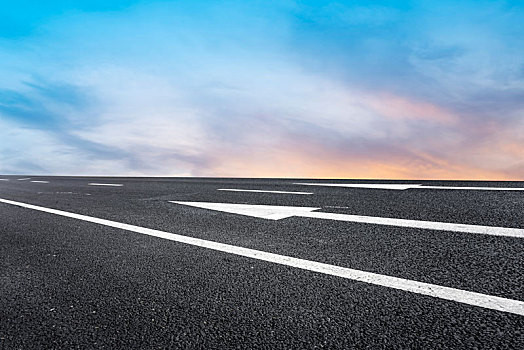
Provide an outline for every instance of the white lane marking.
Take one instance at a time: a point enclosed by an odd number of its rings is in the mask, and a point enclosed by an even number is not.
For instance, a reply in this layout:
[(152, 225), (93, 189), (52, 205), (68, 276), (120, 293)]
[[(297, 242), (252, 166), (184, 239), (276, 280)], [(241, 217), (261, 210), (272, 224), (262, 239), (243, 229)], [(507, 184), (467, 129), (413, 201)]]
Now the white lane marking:
[(377, 189), (405, 190), (410, 189), (427, 189), (450, 190), (477, 190), (500, 191), (524, 191), (524, 187), (468, 187), (446, 186), (429, 186), (418, 184), (340, 184), (318, 183), (292, 183), (295, 185), (320, 186), (333, 187), (360, 188)]
[(511, 313), (524, 316), (524, 301), (515, 300), (442, 286), (369, 272), (353, 269), (302, 259), (231, 245), (195, 238), (137, 226), (64, 211), (4, 199), (0, 199), (0, 202), (25, 208), (90, 222), (98, 224), (157, 237), (173, 241), (223, 252), (315, 272), (400, 290), (429, 296), (493, 310)]
[(190, 202), (170, 201), (173, 203), (213, 210), (268, 219), (277, 220), (294, 216), (312, 218), (364, 223), (393, 226), (416, 228), (467, 233), (484, 234), (488, 235), (524, 238), (524, 229), (454, 223), (427, 221), (390, 218), (343, 214), (316, 212), (312, 212), (322, 208), (306, 207), (272, 206), (200, 202)]
[(9, 181), (9, 179), (0, 179), (0, 181)]
[(267, 193), (286, 194), (306, 195), (311, 195), (314, 193), (308, 192), (301, 192), (283, 191), (263, 190), (258, 190), (238, 189), (216, 189), (219, 191), (223, 191), (242, 192), (248, 192)]
[(33, 180), (29, 182), (36, 183), (49, 183), (49, 181), (37, 180)]
[(124, 185), (122, 184), (118, 184), (102, 183), (90, 183), (87, 185), (94, 186), (108, 186), (117, 187), (121, 187)]
[(19, 181), (23, 181), (31, 179), (29, 178), (21, 178), (16, 180), (18, 180)]
[(295, 185), (319, 186), (336, 187), (358, 188), (381, 189), (405, 190), (407, 189), (414, 188), (421, 186), (420, 184), (364, 184), (366, 183), (358, 184), (350, 184), (316, 183), (292, 183)]
[(297, 216), (312, 218), (333, 220), (383, 225), (392, 226), (415, 228), (466, 233), (483, 234), (497, 236), (504, 236), (509, 237), (524, 238), (524, 229), (489, 226), (467, 224), (427, 221), (378, 217), (355, 215), (316, 212), (310, 212), (308, 213), (303, 213)]
[(449, 190), (477, 190), (498, 191), (524, 191), (524, 188), (520, 187), (467, 187), (445, 186), (427, 186), (423, 185), (418, 188), (421, 189), (428, 189)]

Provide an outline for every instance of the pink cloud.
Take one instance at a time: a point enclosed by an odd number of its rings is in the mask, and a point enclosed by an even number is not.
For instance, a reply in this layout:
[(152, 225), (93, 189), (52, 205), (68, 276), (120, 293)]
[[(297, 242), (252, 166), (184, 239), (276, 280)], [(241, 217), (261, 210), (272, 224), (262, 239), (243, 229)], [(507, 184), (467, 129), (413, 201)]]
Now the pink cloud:
[(367, 107), (373, 110), (377, 113), (389, 119), (402, 120), (422, 120), (434, 122), (447, 125), (451, 125), (456, 123), (458, 118), (455, 114), (437, 105), (428, 102), (418, 101), (389, 93), (380, 93), (376, 95), (371, 95), (364, 97), (364, 102)]

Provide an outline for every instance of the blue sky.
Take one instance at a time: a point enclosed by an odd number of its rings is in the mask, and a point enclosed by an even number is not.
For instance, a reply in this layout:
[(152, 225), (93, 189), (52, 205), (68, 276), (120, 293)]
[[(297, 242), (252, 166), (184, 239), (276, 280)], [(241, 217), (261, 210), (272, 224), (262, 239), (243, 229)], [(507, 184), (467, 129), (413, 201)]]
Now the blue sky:
[(21, 1), (0, 6), (0, 173), (120, 175), (142, 175), (411, 178), (524, 179), (524, 3), (520, 1), (385, 1), (381, 2), (343, 1)]

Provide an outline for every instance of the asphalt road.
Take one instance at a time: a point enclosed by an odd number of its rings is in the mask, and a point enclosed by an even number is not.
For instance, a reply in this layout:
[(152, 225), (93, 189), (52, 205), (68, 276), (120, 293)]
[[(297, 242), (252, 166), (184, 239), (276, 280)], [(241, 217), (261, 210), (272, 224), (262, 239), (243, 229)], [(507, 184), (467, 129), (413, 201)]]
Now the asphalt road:
[[(326, 348), (419, 349), (524, 349), (524, 316), (334, 276), (153, 237), (134, 232), (0, 202), (0, 349), (86, 349), (90, 348), (163, 349), (293, 349)], [(306, 186), (294, 182), (365, 183), (412, 183), (436, 186), (524, 187), (524, 182), (349, 181), (266, 179), (160, 178), (109, 178), (0, 176), (0, 198), (247, 248), (364, 271), (520, 301), (524, 301), (524, 238), (486, 235), (296, 217), (270, 220), (174, 204), (169, 201), (202, 202), (317, 207), (323, 212), (504, 227), (524, 228), (524, 191), (496, 191), (419, 189), (397, 190)], [(217, 191), (224, 188), (309, 192), (313, 195)], [(89, 183), (118, 184), (123, 186), (94, 186)]]

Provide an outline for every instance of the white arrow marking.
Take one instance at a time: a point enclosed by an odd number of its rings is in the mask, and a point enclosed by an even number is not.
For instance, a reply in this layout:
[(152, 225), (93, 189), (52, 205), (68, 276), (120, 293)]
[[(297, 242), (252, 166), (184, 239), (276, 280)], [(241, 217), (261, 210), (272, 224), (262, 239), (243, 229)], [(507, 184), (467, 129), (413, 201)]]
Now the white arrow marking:
[(300, 215), (322, 208), (310, 207), (275, 206), (263, 205), (233, 204), (225, 203), (190, 202), (170, 201), (173, 203), (219, 211), (255, 217), (274, 220), (282, 219), (294, 216), (302, 216)]
[(487, 226), (440, 222), (402, 219), (331, 213), (317, 212), (312, 212), (322, 208), (306, 207), (274, 206), (260, 205), (233, 204), (200, 202), (188, 202), (170, 201), (173, 203), (213, 210), (268, 219), (277, 220), (295, 216), (302, 217), (333, 220), (374, 224), (435, 230), (482, 234), (511, 237), (524, 238), (524, 229)]
[(380, 189), (402, 190), (413, 189), (426, 189), (449, 190), (478, 190), (501, 191), (524, 191), (524, 188), (520, 187), (467, 187), (445, 186), (429, 186), (418, 184), (341, 184), (319, 183), (292, 183), (295, 185), (317, 186), (336, 187), (357, 188)]
[(324, 274), (414, 293), (457, 302), (465, 304), (524, 316), (524, 301), (515, 300), (447, 287), (390, 276), (311, 261), (237, 246), (220, 243), (132, 225), (94, 217), (3, 199), (0, 202), (25, 208), (90, 222), (178, 242), (245, 257)]

